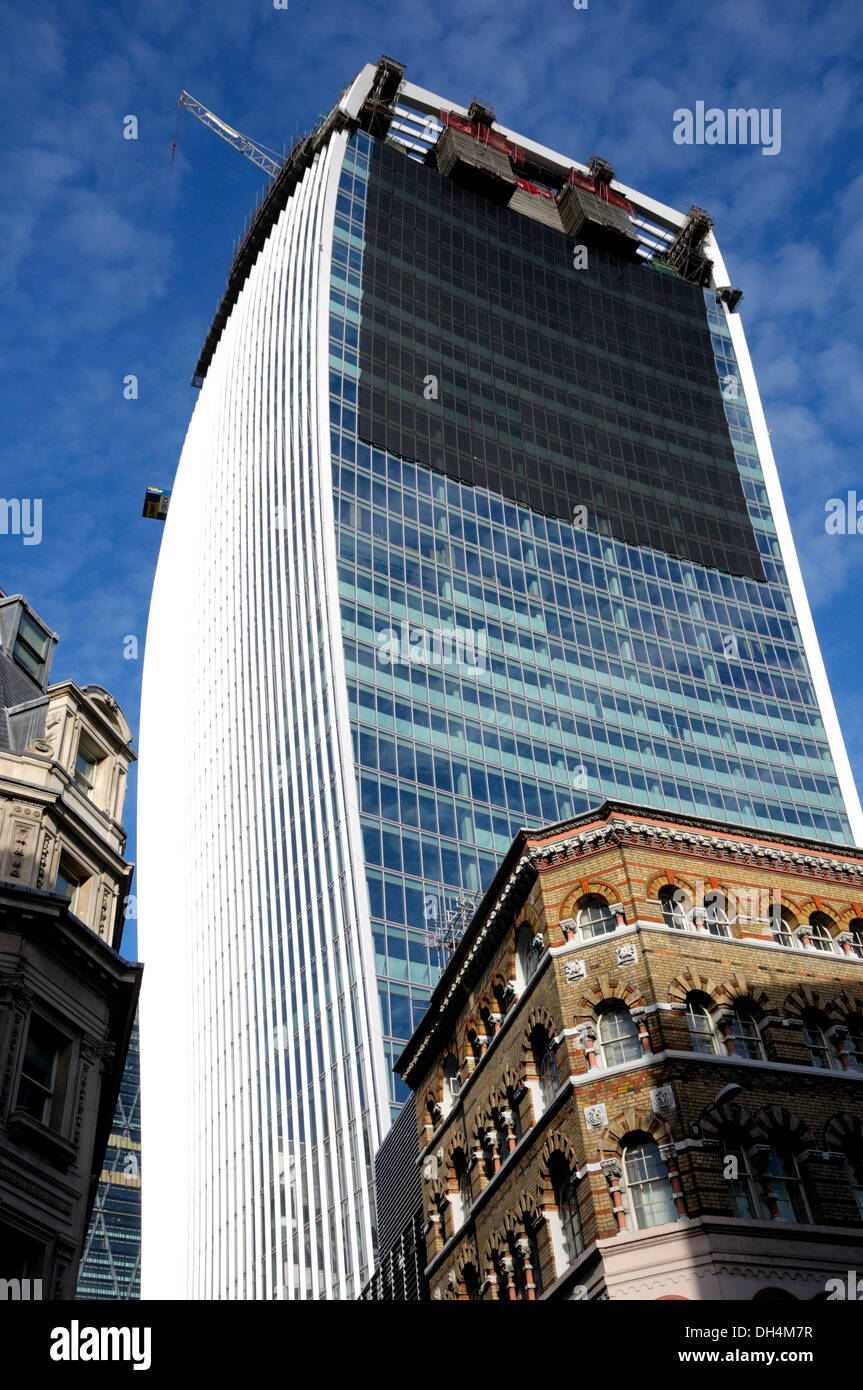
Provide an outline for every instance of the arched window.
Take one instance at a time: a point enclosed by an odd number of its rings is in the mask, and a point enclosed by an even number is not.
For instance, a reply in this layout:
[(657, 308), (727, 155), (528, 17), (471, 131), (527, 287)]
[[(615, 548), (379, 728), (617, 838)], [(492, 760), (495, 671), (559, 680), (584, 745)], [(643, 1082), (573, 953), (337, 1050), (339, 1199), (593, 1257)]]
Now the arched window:
[(479, 1276), (474, 1265), (470, 1263), (463, 1268), (461, 1286), (461, 1300), (466, 1301), (477, 1301), (481, 1300)]
[(581, 930), (582, 938), (588, 939), (614, 931), (617, 924), (615, 916), (611, 911), (608, 902), (603, 896), (596, 894), (591, 894), (582, 899), (577, 914), (577, 924)]
[(625, 1184), (634, 1223), (637, 1229), (645, 1229), (677, 1220), (678, 1214), (669, 1177), (655, 1141), (641, 1138), (632, 1141), (625, 1146), (623, 1157), (623, 1170)]
[(825, 1069), (830, 1069), (833, 1064), (831, 1050), (825, 1034), (825, 1026), (826, 1020), (820, 1012), (813, 1008), (806, 1008), (802, 1015), (804, 1041), (808, 1049), (811, 1065)]
[(461, 1075), (456, 1057), (453, 1053), (448, 1053), (444, 1060), (443, 1071), (443, 1106), (444, 1114), (448, 1114), (460, 1093), (461, 1087)]
[(559, 1152), (552, 1155), (549, 1167), (555, 1202), (561, 1225), (565, 1253), (568, 1265), (572, 1265), (582, 1253), (585, 1247), (577, 1196), (578, 1181), (563, 1155)]
[(686, 1000), (686, 1017), (692, 1045), (694, 1051), (712, 1055), (718, 1051), (716, 1036), (708, 1007), (708, 997), (696, 991), (688, 994)]
[(493, 991), (496, 1005), (497, 1012), (501, 1015), (501, 1021), (505, 1017), (512, 1000), (512, 992), (503, 982), (499, 981), (495, 983)]
[(531, 1034), (531, 1045), (538, 1078), (541, 1103), (544, 1110), (548, 1108), (557, 1093), (560, 1085), (554, 1043), (546, 1028), (538, 1025)]
[(731, 1134), (722, 1141), (724, 1145), (723, 1162), (723, 1175), (727, 1181), (734, 1215), (739, 1218), (757, 1219), (761, 1212), (749, 1158), (739, 1135)]
[(854, 918), (848, 923), (847, 930), (852, 939), (850, 943), (850, 952), (859, 958), (863, 959), (863, 919), (859, 918)]
[(730, 1027), (726, 1035), (726, 1042), (729, 1053), (742, 1057), (758, 1060), (765, 1060), (765, 1053), (754, 1011), (751, 1005), (746, 1000), (737, 1000), (730, 1013)]
[(638, 1027), (629, 1010), (619, 1001), (604, 1010), (599, 1017), (598, 1033), (603, 1062), (606, 1067), (617, 1065), (637, 1060), (643, 1056)]
[(796, 919), (792, 913), (785, 908), (781, 908), (778, 913), (774, 911), (771, 916), (771, 928), (774, 941), (783, 946), (790, 947), (794, 945), (793, 933), (796, 929), (797, 925)]
[(659, 900), (665, 925), (678, 930), (685, 930), (687, 926), (687, 896), (682, 889), (677, 889), (670, 885), (666, 885), (659, 890)]
[(833, 952), (832, 928), (834, 924), (826, 914), (819, 912), (813, 912), (809, 918), (809, 938), (811, 946), (816, 949), (827, 952)]
[(788, 1146), (770, 1147), (764, 1177), (765, 1202), (769, 1216), (777, 1220), (796, 1222), (808, 1222), (809, 1216), (802, 1180), (795, 1156)]
[(453, 1202), (453, 1225), (454, 1231), (459, 1229), (467, 1218), (472, 1206), (472, 1192), (467, 1158), (463, 1150), (459, 1148), (454, 1151), (452, 1158), (453, 1175), (456, 1186), (455, 1196), (458, 1200)]
[(724, 896), (719, 890), (713, 890), (705, 895), (704, 904), (704, 921), (707, 931), (715, 935), (722, 936), (729, 936), (728, 918), (725, 909), (725, 901)]
[(484, 1046), (487, 1046), (488, 1037), (485, 1031), (485, 1027), (481, 1019), (478, 1019), (468, 1027), (466, 1038), (469, 1055), (473, 1060), (474, 1071), (484, 1057)]
[(535, 941), (536, 934), (530, 926), (523, 926), (518, 929), (516, 937), (516, 957), (517, 979), (519, 989), (523, 990), (533, 977), (536, 972), (542, 952), (542, 946)]

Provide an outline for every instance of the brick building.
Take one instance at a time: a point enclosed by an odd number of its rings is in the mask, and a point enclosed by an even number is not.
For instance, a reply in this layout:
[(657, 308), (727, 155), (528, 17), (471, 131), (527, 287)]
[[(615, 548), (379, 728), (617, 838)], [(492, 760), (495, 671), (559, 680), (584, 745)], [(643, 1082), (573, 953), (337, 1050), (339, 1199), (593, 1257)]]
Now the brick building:
[(433, 1299), (823, 1299), (826, 1280), (863, 1265), (863, 853), (606, 802), (599, 811), (517, 838), (472, 920), (396, 1068), (415, 1092), (429, 1285)]

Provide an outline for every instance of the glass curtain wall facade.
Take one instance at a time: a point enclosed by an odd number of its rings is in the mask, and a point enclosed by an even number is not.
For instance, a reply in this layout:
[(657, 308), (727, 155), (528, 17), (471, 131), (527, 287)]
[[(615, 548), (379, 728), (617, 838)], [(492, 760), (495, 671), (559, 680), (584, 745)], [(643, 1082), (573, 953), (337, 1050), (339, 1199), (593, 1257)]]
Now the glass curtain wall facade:
[[(564, 235), (490, 204), (360, 132), (347, 151), (335, 218), (330, 350), (334, 477), (345, 659), (386, 1052), (389, 1068), (426, 1005), (437, 962), (428, 931), (457, 891), (484, 888), (520, 826), (561, 821), (611, 797), (776, 830), (848, 842), (849, 823), (782, 561), (726, 315), (713, 292), (591, 250), (599, 270), (571, 269)], [(595, 358), (624, 376), (627, 339), (645, 317), (644, 349), (667, 384), (695, 347), (708, 346), (710, 382), (701, 359), (674, 386), (697, 444), (678, 427), (672, 446), (682, 459), (690, 442), (688, 475), (668, 472), (652, 516), (626, 493), (630, 464), (621, 462), (634, 428), (603, 431), (606, 450), (619, 452), (616, 465), (591, 451), (597, 467), (550, 496), (551, 469), (559, 460), (572, 464), (557, 433), (517, 476), (501, 469), (500, 456), (513, 457), (516, 418), (553, 390), (558, 359), (550, 350), (524, 364), (524, 333), (504, 330), (515, 318), (509, 286), (497, 296), (503, 323), (456, 375), (448, 369), (464, 329), (434, 342), (427, 321), (442, 319), (441, 296), (462, 301), (474, 332), (489, 290), (472, 285), (464, 268), (486, 243), (490, 221), (501, 244), (508, 233), (529, 247), (559, 241), (559, 292), (587, 289), (591, 315), (603, 314), (605, 280), (629, 278)], [(667, 549), (633, 545), (564, 519), (589, 495), (588, 518), (603, 480), (617, 495), (614, 528), (654, 536), (661, 516)], [(484, 637), (485, 663), (434, 660), (438, 650), (421, 633), (470, 632), (472, 657)], [(453, 224), (461, 271), (428, 275), (429, 258), (440, 264), (441, 189)], [(412, 226), (393, 241), (391, 232), (404, 173), (423, 191)], [(666, 401), (632, 408), (653, 448), (670, 432)], [(578, 379), (582, 361), (575, 353), (560, 398), (574, 412), (604, 387)], [(440, 469), (427, 468), (368, 441), (407, 433), (412, 455), (440, 453)], [(398, 334), (394, 352), (380, 336), (370, 359), (362, 351), (368, 292), (372, 324)], [(532, 283), (534, 321), (558, 330), (548, 273), (539, 303)], [(721, 462), (713, 497), (700, 493), (705, 440)], [(507, 491), (470, 486), (440, 470), (492, 473)], [(371, 182), (377, 212), (371, 276), (366, 222)], [(511, 500), (519, 488), (550, 498), (543, 512)], [(498, 450), (491, 465), (471, 454), (481, 435)], [(715, 561), (710, 567), (684, 558), (687, 548)], [(426, 399), (427, 376), (436, 378), (440, 395)], [(664, 328), (672, 351), (654, 350)], [(690, 495), (669, 501), (686, 480)], [(419, 329), (410, 337), (409, 301)], [(396, 285), (397, 310), (386, 301)]]
[(132, 1033), (114, 1118), (78, 1278), (77, 1299), (120, 1300), (138, 1299), (140, 1295), (141, 1256), (141, 1146), (139, 1026), (136, 1020)]
[[(405, 85), (388, 136), (356, 128), (375, 70), (366, 69), (339, 105), (351, 119), (319, 144), (237, 287), (210, 351), (172, 497), (155, 584), (145, 662), (141, 742), (139, 891), (145, 1095), (161, 1097), (150, 1117), (144, 1215), (144, 1297), (357, 1298), (374, 1265), (373, 1155), (402, 1099), (390, 1069), (428, 1002), (439, 964), (433, 938), (455, 894), (482, 890), (520, 827), (566, 819), (609, 797), (847, 842), (859, 815), (793, 553), (739, 324), (712, 291), (675, 279), (669, 270), (591, 250), (586, 270), (573, 269), (571, 238), (521, 211), (492, 205), (421, 162), (442, 132), (441, 99)], [(684, 219), (663, 209), (667, 240)]]

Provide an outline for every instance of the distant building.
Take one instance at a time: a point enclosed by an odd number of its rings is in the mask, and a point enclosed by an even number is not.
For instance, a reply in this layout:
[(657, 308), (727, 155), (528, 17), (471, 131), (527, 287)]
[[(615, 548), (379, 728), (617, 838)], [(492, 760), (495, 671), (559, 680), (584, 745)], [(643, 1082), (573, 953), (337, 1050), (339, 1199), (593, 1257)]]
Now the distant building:
[(77, 1294), (78, 1299), (140, 1299), (141, 1236), (141, 1167), (140, 1066), (138, 1025), (135, 1021), (112, 1126), (78, 1279)]
[(379, 1262), (374, 1274), (360, 1296), (365, 1301), (426, 1301), (429, 1295), (425, 1272), (425, 1251), (422, 1190), (417, 1161), (416, 1124), (413, 1106), (404, 1107), (380, 1148), (375, 1158), (375, 1182)]
[(21, 596), (0, 595), (0, 1276), (8, 1297), (71, 1299), (123, 1071), (140, 986), (141, 968), (117, 955), (132, 867), (124, 858), (123, 808), (128, 767), (133, 758), (130, 729), (114, 699), (98, 685), (47, 684), (56, 637)]
[[(863, 1264), (863, 851), (608, 802), (596, 812), (518, 836), (439, 983), (423, 1018), (396, 1066), (415, 1093), (428, 1279), (433, 1300), (825, 1299), (831, 1280)], [(405, 1174), (415, 1172), (415, 1155), (406, 1156)]]

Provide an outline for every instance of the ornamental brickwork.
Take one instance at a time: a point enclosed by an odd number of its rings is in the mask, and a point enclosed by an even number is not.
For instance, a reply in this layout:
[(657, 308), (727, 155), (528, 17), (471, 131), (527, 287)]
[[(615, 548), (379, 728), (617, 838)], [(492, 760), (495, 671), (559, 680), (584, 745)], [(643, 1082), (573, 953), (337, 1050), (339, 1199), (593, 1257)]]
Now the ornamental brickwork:
[(863, 1262), (863, 853), (607, 804), (599, 811), (517, 839), (469, 926), (397, 1068), (415, 1092), (428, 1278), (433, 1299), (824, 1298), (826, 1281)]

